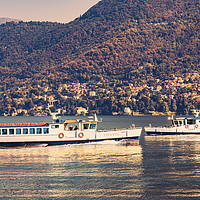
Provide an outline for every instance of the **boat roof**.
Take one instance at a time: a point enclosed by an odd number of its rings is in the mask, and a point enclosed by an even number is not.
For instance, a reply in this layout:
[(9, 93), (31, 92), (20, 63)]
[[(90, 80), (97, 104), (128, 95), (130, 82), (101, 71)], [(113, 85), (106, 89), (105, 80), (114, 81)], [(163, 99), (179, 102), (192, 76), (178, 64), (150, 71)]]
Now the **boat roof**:
[(22, 127), (37, 126), (45, 126), (49, 124), (45, 123), (2, 123), (1, 122), (0, 127)]
[(179, 117), (172, 120), (179, 120), (192, 119), (200, 120), (200, 117)]
[(71, 123), (97, 123), (102, 122), (102, 119), (99, 121), (96, 115), (96, 114), (93, 116), (89, 116), (88, 118), (95, 118), (91, 120), (89, 119), (88, 120), (82, 119), (67, 119), (63, 120), (58, 118), (60, 117), (56, 118), (56, 116), (53, 116), (53, 123), (57, 123), (61, 124), (62, 123), (66, 124)]
[(64, 124), (65, 123), (77, 123), (79, 121), (75, 120), (65, 120)]
[(64, 123), (96, 123), (101, 121), (87, 120), (73, 120), (69, 119), (71, 120), (65, 120)]

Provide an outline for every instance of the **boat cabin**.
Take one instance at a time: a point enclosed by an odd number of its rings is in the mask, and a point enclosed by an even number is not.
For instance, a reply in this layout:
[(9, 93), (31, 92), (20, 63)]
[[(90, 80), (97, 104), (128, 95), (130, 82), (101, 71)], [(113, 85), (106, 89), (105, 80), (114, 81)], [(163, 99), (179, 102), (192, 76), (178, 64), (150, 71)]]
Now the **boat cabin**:
[(172, 125), (175, 126), (181, 126), (186, 125), (186, 119), (184, 118), (177, 118), (174, 120), (172, 120)]
[(194, 118), (190, 117), (192, 118), (177, 118), (174, 120), (172, 120), (172, 125), (175, 126), (181, 126), (190, 125), (194, 125), (198, 124), (198, 126), (200, 122), (200, 118), (198, 117)]
[(87, 130), (96, 130), (97, 128), (97, 123), (99, 122), (95, 121), (87, 121), (87, 122), (83, 120), (66, 120), (64, 123), (64, 129), (67, 130), (71, 131), (74, 130), (82, 130), (80, 131)]
[(7, 135), (20, 135), (37, 134), (49, 134), (49, 127), (48, 123), (12, 123), (8, 124), (0, 124), (0, 135), (4, 136)]

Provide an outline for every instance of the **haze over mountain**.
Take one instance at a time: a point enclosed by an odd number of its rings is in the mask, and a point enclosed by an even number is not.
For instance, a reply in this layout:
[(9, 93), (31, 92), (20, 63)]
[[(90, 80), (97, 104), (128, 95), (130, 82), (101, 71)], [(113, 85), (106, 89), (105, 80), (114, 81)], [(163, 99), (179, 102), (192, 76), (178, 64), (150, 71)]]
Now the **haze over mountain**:
[(2, 24), (8, 22), (13, 22), (11, 21), (15, 22), (19, 22), (21, 20), (9, 18), (4, 17), (0, 17), (0, 24)]

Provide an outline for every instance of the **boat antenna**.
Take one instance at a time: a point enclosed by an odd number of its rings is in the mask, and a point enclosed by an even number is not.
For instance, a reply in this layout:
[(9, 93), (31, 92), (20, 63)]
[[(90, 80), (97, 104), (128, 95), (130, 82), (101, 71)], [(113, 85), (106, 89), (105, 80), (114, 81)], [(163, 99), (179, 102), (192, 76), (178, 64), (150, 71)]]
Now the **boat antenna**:
[(195, 117), (199, 117), (200, 110), (196, 110), (194, 109), (192, 110)]
[(196, 110), (195, 116), (198, 117), (199, 117), (199, 111), (200, 113), (199, 109), (197, 112)]
[(170, 117), (168, 117), (168, 120), (173, 120), (173, 115)]
[(98, 119), (96, 113), (94, 115), (94, 121), (98, 121)]

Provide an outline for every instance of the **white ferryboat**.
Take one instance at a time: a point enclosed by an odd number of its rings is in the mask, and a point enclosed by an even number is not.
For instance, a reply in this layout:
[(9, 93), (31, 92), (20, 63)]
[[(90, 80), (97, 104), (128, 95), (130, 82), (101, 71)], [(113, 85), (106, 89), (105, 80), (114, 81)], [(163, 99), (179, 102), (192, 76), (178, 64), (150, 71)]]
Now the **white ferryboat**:
[(146, 127), (144, 128), (147, 135), (174, 135), (191, 134), (200, 134), (200, 118), (199, 116), (195, 116), (193, 117), (179, 117), (175, 119), (171, 118), (172, 123), (171, 126), (159, 127), (150, 127), (152, 126)]
[(95, 119), (86, 121), (84, 120), (66, 120), (54, 119), (52, 123), (18, 123), (0, 124), (0, 147), (13, 147), (48, 146), (70, 144), (77, 144), (95, 142), (110, 140), (120, 141), (121, 140), (139, 140), (141, 134), (142, 128), (135, 128), (135, 126), (132, 126), (128, 129), (116, 130), (118, 129), (112, 130), (102, 130), (104, 131), (97, 130), (97, 125), (100, 121), (99, 122), (96, 116)]

